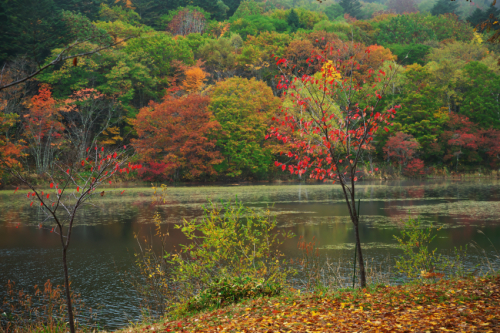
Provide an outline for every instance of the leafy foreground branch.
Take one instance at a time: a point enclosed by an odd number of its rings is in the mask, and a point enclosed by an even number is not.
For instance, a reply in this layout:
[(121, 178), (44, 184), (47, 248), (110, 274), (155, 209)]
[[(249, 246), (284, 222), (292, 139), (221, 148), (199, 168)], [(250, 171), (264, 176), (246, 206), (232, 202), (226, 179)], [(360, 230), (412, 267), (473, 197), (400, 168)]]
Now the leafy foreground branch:
[(325, 294), (318, 293), (301, 295), (292, 291), (276, 298), (261, 298), (252, 300), (230, 307), (200, 314), (174, 321), (160, 322), (149, 326), (126, 329), (122, 332), (141, 332), (145, 331), (168, 332), (306, 332), (316, 331), (321, 332), (427, 332), (449, 331), (458, 332), (492, 332), (500, 330), (500, 276), (496, 275), (492, 277), (444, 280), (429, 284), (410, 284), (403, 286), (383, 286), (353, 291), (342, 291)]

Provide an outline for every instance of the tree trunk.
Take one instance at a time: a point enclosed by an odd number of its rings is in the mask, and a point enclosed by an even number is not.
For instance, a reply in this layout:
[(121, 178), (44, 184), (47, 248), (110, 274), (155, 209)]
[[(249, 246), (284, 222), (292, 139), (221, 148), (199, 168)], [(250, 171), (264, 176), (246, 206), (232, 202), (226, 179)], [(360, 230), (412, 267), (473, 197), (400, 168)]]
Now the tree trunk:
[(363, 288), (367, 287), (366, 286), (366, 276), (364, 264), (364, 261), (362, 253), (360, 240), (359, 233), (359, 220), (354, 223), (354, 221), (353, 220), (355, 235), (356, 246), (358, 259), (359, 269), (359, 278), (360, 286)]
[(75, 333), (74, 319), (72, 305), (69, 281), (67, 262), (67, 248), (63, 246), (63, 263), (64, 275), (65, 285), (66, 297), (68, 313), (70, 330), (71, 333)]

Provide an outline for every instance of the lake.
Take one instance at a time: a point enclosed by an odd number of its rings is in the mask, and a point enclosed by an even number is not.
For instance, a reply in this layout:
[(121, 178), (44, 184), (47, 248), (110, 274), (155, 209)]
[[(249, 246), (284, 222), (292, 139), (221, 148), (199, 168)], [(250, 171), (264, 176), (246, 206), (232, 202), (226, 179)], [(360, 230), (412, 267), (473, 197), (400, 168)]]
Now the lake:
[[(500, 181), (491, 179), (479, 179), (472, 181), (413, 181), (363, 182), (356, 188), (361, 202), (361, 239), (366, 259), (378, 263), (402, 253), (392, 235), (399, 235), (402, 226), (410, 213), (414, 217), (420, 216), (422, 221), (441, 227), (433, 244), (442, 252), (475, 241), (492, 255), (493, 249), (490, 243), (500, 244)], [(152, 217), (155, 210), (152, 204), (152, 190), (148, 188), (129, 188), (120, 196), (121, 189), (107, 190), (105, 197), (97, 197), (93, 206), (87, 206), (78, 217), (78, 224), (75, 228), (68, 256), (73, 289), (80, 293), (87, 305), (99, 308), (100, 325), (114, 330), (141, 316), (137, 298), (130, 286), (119, 279), (123, 272), (133, 270), (135, 263), (134, 253), (138, 247), (134, 234), (149, 235), (152, 229)], [(308, 241), (315, 237), (323, 254), (331, 258), (353, 257), (354, 235), (340, 187), (335, 185), (290, 184), (280, 185), (264, 185), (184, 187), (168, 187), (167, 203), (160, 207), (166, 228), (173, 230), (172, 224), (200, 216), (203, 211), (201, 207), (208, 200), (232, 200), (236, 197), (246, 205), (260, 209), (269, 207), (278, 220), (280, 228), (287, 228)], [(0, 300), (5, 296), (5, 285), (10, 278), (28, 291), (35, 284), (42, 285), (48, 279), (56, 283), (62, 283), (61, 250), (58, 236), (45, 229), (39, 229), (38, 224), (45, 218), (37, 206), (30, 207), (26, 192), (0, 191)], [(297, 238), (284, 243), (283, 250), (290, 257), (298, 256)], [(179, 231), (172, 231), (172, 245), (186, 241)], [(473, 252), (467, 260), (471, 266), (479, 262), (477, 257)]]

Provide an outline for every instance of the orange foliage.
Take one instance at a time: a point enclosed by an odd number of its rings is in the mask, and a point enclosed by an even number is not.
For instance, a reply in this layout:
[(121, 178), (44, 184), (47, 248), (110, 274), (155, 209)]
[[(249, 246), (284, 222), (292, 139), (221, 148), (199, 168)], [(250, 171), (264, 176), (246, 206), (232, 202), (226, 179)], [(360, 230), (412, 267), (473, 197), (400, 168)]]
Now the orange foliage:
[(164, 171), (178, 180), (183, 174), (185, 179), (204, 177), (217, 174), (212, 165), (219, 164), (222, 160), (219, 152), (215, 150), (216, 140), (213, 134), (220, 129), (219, 123), (214, 120), (208, 109), (210, 99), (196, 94), (192, 94), (179, 98), (167, 94), (161, 103), (151, 102), (148, 107), (142, 108), (136, 118), (132, 123), (138, 135), (138, 139), (131, 140), (133, 145), (146, 161), (161, 160), (169, 166)]
[(288, 60), (288, 65), (285, 69), (288, 73), (301, 74), (311, 74), (310, 65), (308, 60), (314, 50), (314, 46), (308, 39), (302, 40), (297, 39), (291, 42), (285, 51), (284, 58)]
[(60, 115), (56, 106), (56, 101), (52, 98), (52, 94), (50, 89), (46, 87), (41, 87), (38, 94), (31, 98), (31, 106), (28, 113), (24, 115), (25, 121), (25, 131), (24, 135), (38, 142), (44, 139), (48, 136), (55, 138), (60, 138), (61, 134), (60, 132), (64, 130), (64, 127), (60, 121)]
[(356, 57), (360, 63), (359, 68), (357, 67), (354, 73), (355, 78), (360, 81), (367, 80), (369, 75), (369, 70), (373, 70), (375, 71), (379, 69), (385, 61), (394, 61), (396, 57), (392, 53), (389, 48), (388, 50), (382, 46), (374, 44), (362, 49), (358, 53)]
[(8, 133), (8, 129), (15, 124), (17, 119), (17, 115), (13, 114), (6, 114), (0, 113), (0, 176), (2, 172), (2, 167), (10, 168), (19, 165), (18, 158), (22, 156), (22, 152), (23, 146), (20, 144), (11, 142), (9, 138), (5, 133)]
[(186, 92), (191, 93), (199, 91), (204, 84), (204, 82), (207, 76), (207, 73), (203, 71), (200, 67), (196, 66), (192, 66), (194, 67), (189, 67), (184, 70), (185, 78), (182, 84), (182, 87)]

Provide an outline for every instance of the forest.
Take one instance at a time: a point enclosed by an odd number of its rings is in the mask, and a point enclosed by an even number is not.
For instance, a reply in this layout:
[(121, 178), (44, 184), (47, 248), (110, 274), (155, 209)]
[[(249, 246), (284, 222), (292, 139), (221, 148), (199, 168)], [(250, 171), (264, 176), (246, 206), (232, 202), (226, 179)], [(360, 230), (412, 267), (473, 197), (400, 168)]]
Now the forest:
[[(48, 171), (53, 161), (63, 159), (69, 153), (84, 156), (89, 147), (132, 147), (135, 152), (131, 160), (142, 168), (127, 169), (118, 176), (124, 181), (175, 182), (248, 181), (315, 178), (313, 167), (283, 173), (293, 154), (269, 135), (280, 109), (286, 108), (295, 116), (299, 111), (281, 78), (326, 78), (332, 83), (347, 82), (362, 89), (374, 88), (383, 108), (399, 107), (391, 117), (390, 126), (377, 128), (374, 138), (364, 149), (361, 162), (363, 176), (380, 168), (388, 176), (421, 177), (452, 173), (489, 172), (500, 167), (500, 45), (495, 40), (499, 7), (486, 1), (412, 0), (363, 1), (357, 0), (191, 0), (162, 1), (158, 0), (0, 0), (0, 43), (1, 87), (38, 71), (37, 75), (0, 91), (0, 160), (8, 166), (20, 165), (36, 179)], [(377, 73), (392, 73), (383, 95), (378, 93), (382, 80)], [(0, 176), (1, 187), (13, 181), (5, 171)], [(340, 67), (339, 58), (351, 62), (352, 68)], [(79, 55), (50, 64), (61, 55)]]

